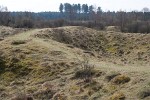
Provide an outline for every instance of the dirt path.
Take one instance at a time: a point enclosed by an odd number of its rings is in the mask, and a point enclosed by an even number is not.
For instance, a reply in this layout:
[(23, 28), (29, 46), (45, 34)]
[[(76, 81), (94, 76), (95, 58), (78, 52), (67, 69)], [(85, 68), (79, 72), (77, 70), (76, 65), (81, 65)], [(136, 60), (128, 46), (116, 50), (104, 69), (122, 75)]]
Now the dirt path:
[(129, 72), (143, 72), (150, 73), (150, 65), (143, 66), (129, 65), (119, 65), (108, 62), (100, 61), (101, 62), (93, 61), (92, 60), (91, 64), (94, 64), (97, 69), (109, 70), (114, 71)]

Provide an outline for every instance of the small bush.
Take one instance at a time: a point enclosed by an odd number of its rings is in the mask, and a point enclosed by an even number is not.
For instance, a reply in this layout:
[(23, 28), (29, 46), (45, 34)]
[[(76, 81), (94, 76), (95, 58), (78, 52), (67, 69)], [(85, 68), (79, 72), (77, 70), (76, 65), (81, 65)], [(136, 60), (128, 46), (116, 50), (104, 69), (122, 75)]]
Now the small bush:
[(88, 69), (80, 69), (82, 70), (78, 70), (75, 74), (75, 77), (78, 78), (82, 78), (89, 77), (93, 75), (94, 75), (95, 71), (94, 73), (94, 70)]
[(117, 76), (112, 79), (112, 83), (118, 84), (122, 84), (126, 83), (130, 81), (130, 78), (127, 76), (123, 75), (119, 75)]
[(92, 76), (95, 75), (96, 71), (94, 70), (94, 66), (88, 63), (90, 62), (86, 59), (84, 59), (84, 61), (80, 63), (80, 68), (76, 70), (75, 74), (75, 78), (80, 78), (85, 80), (86, 81), (91, 81), (92, 80)]

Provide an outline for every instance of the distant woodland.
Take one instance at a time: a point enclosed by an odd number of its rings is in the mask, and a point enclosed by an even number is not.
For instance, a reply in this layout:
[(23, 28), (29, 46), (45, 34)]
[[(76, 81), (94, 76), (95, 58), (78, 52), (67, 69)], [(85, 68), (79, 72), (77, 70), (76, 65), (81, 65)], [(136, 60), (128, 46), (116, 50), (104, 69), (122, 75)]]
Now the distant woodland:
[(85, 26), (85, 27), (101, 29), (101, 30), (105, 29), (105, 26), (118, 26), (122, 32), (141, 33), (150, 33), (150, 12), (149, 8), (144, 8), (140, 11), (134, 11), (130, 12), (122, 11), (113, 12), (109, 11), (106, 12), (101, 9), (101, 7), (96, 7), (92, 5), (82, 4), (72, 4), (66, 3), (62, 4), (62, 2), (59, 7), (59, 12), (37, 12), (39, 13), (31, 12), (9, 12), (7, 8), (7, 7), (0, 6), (0, 25), (9, 26), (17, 28), (41, 28), (52, 27), (71, 26)]

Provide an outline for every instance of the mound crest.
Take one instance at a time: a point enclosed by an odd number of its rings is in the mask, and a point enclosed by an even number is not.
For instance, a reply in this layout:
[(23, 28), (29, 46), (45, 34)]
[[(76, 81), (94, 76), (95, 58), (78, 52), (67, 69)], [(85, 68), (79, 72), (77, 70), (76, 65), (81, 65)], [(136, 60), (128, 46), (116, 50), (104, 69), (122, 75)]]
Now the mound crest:
[[(97, 53), (98, 55), (112, 57), (116, 56), (115, 57), (119, 58), (120, 62), (123, 62), (124, 64), (131, 63), (130, 60), (131, 61), (137, 61), (141, 60), (145, 62), (143, 63), (148, 63), (148, 61), (149, 57), (145, 55), (150, 52), (150, 42), (149, 37), (150, 39), (150, 34), (141, 34), (129, 33), (125, 33), (110, 31), (98, 31), (90, 28), (75, 26), (66, 26), (68, 27), (50, 28), (38, 30), (38, 32), (37, 33), (32, 35), (32, 36), (44, 39), (49, 39), (54, 40), (61, 43), (67, 44), (72, 47), (76, 47), (87, 51), (91, 51)], [(128, 61), (126, 60), (129, 59), (130, 61)]]
[(107, 41), (107, 40), (101, 33), (91, 29), (83, 27), (77, 27), (73, 26), (75, 27), (70, 27), (56, 28), (40, 30), (39, 33), (38, 33), (33, 36), (46, 39), (52, 39), (59, 42), (71, 45), (85, 50), (95, 51), (99, 51), (103, 50), (104, 43), (105, 45)]

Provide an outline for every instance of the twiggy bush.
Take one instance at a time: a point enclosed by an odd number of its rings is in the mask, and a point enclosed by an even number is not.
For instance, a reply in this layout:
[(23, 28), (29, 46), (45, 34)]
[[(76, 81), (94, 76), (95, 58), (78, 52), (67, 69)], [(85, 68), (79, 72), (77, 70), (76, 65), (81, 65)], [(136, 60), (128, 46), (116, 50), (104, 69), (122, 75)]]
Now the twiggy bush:
[(90, 64), (88, 59), (86, 58), (85, 57), (83, 61), (80, 61), (79, 66), (76, 70), (75, 73), (75, 78), (79, 78), (84, 80), (86, 82), (91, 82), (92, 80), (92, 76), (95, 74), (94, 65)]

